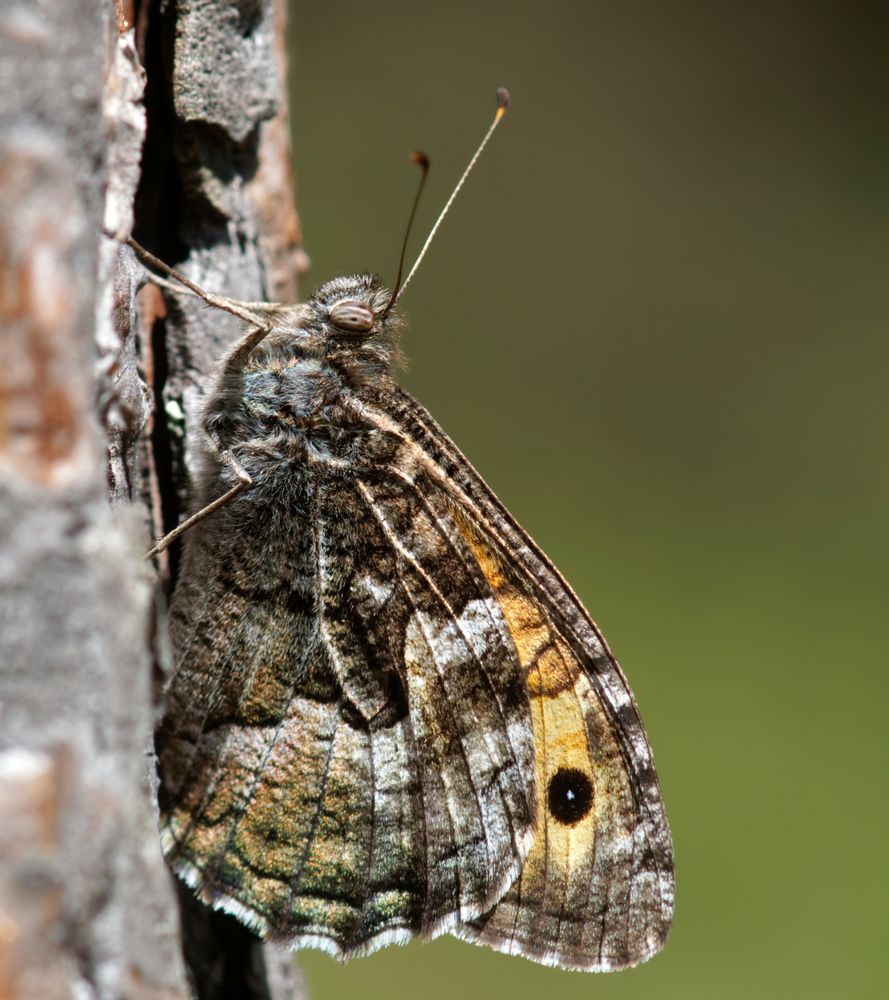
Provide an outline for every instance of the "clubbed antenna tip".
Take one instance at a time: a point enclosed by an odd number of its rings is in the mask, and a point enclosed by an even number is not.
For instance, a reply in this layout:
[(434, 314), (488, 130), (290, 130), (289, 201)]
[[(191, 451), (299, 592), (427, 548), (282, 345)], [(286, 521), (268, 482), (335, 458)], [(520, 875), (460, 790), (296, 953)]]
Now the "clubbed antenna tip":
[[(497, 109), (493, 120), (479, 146), (469, 162), (429, 234), (415, 262), (403, 283), (396, 282), (395, 290), (386, 311), (387, 313), (401, 296), (413, 277), (428, 249), (441, 223), (500, 121), (504, 115), (511, 99), (509, 91), (502, 87), (496, 90)], [(414, 153), (411, 157), (413, 161), (419, 164), (423, 170), (423, 181), (428, 170), (428, 160), (423, 153)], [(399, 280), (401, 276), (401, 264), (399, 270)], [(404, 248), (402, 254), (402, 264), (404, 257)]]

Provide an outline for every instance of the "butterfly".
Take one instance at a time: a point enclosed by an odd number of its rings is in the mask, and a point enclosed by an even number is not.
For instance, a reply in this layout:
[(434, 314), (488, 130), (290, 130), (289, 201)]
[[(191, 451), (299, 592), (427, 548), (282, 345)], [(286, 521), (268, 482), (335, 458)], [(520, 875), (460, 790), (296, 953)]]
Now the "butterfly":
[(672, 843), (649, 745), (632, 693), (602, 635), (572, 590), (425, 409), (394, 378), (402, 320), (377, 277), (360, 275), (328, 281), (305, 304), (261, 309), (199, 293), (244, 319), (247, 331), (218, 363), (203, 398), (196, 516), (187, 520), (181, 574), (169, 612), (177, 662), (157, 736), (163, 849), (173, 869), (206, 903), (230, 912), (267, 939), (350, 958), (395, 942), (445, 933), (562, 968), (605, 972), (642, 962), (661, 949), (671, 924), (674, 898)]

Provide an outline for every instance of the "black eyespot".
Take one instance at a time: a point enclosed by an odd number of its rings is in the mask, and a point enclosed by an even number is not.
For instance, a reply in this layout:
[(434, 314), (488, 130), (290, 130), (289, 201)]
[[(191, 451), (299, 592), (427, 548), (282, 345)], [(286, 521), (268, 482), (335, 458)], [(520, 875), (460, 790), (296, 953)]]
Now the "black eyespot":
[(589, 813), (593, 799), (592, 785), (587, 775), (577, 769), (569, 768), (562, 768), (550, 780), (548, 788), (548, 802), (549, 812), (557, 822), (569, 826), (575, 825)]
[(329, 310), (329, 321), (340, 331), (352, 333), (366, 333), (372, 330), (375, 320), (375, 315), (372, 309), (365, 303), (355, 300), (346, 300), (337, 303)]

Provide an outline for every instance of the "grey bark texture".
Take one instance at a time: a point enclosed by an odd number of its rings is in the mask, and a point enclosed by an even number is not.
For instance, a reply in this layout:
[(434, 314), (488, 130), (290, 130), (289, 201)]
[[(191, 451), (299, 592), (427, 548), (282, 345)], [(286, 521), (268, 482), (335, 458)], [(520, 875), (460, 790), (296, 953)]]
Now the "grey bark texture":
[[(303, 995), (294, 962), (267, 948), (228, 917), (210, 912), (178, 892), (161, 858), (157, 836), (151, 735), (169, 655), (165, 645), (165, 591), (142, 557), (150, 538), (178, 519), (187, 495), (187, 426), (178, 416), (192, 408), (203, 372), (237, 331), (232, 322), (181, 296), (164, 298), (153, 286), (135, 298), (145, 275), (131, 254), (105, 233), (136, 234), (203, 285), (245, 298), (294, 298), (301, 255), (291, 184), (283, 67), (284, 0), (1, 1), (0, 22), (0, 478), (0, 1000), (228, 997), (287, 999)], [(165, 560), (161, 582), (169, 584), (176, 566)]]

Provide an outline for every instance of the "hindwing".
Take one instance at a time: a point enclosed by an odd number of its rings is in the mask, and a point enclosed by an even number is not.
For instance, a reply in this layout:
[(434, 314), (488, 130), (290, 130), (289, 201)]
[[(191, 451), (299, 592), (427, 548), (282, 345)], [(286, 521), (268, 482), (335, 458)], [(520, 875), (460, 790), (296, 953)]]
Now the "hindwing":
[[(532, 842), (536, 803), (533, 738), (525, 678), (501, 607), (453, 518), (424, 504), (422, 496), (398, 475), (385, 472), (318, 488), (293, 515), (283, 552), (280, 532), (252, 531), (236, 501), (218, 512), (211, 532), (195, 527), (173, 609), (174, 639), (179, 658), (159, 735), (164, 847), (175, 869), (210, 903), (232, 911), (266, 936), (298, 946), (319, 946), (344, 957), (412, 936), (438, 934), (488, 910), (514, 881)], [(215, 541), (221, 531), (232, 541), (222, 559)]]

